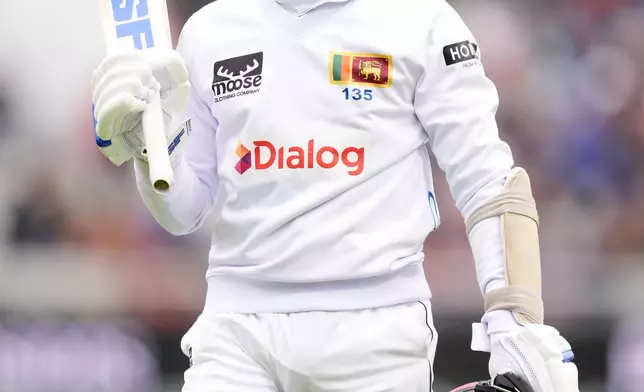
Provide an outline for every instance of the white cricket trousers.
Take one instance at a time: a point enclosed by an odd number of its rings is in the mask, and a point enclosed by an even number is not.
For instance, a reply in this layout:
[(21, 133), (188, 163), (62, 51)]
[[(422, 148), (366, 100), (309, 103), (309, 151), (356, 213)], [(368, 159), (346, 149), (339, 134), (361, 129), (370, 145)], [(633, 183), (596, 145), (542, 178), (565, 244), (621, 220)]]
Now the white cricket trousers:
[(429, 302), (415, 302), (400, 305), (357, 311), (313, 312), (262, 314), (202, 314), (181, 341), (182, 349), (191, 359), (191, 367), (186, 371), (183, 392), (430, 392), (433, 379), (432, 365), (436, 348), (437, 334), (433, 324)]

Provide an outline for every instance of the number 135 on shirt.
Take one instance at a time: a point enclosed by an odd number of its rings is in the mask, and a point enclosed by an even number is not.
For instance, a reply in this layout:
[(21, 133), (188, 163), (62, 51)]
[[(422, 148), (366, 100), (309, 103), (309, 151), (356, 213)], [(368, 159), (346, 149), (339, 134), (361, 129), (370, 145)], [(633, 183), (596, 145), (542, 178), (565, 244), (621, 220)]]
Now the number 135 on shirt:
[(352, 89), (346, 88), (342, 90), (346, 101), (351, 99), (357, 101), (362, 100), (371, 101), (373, 98), (373, 90), (369, 89), (352, 88)]

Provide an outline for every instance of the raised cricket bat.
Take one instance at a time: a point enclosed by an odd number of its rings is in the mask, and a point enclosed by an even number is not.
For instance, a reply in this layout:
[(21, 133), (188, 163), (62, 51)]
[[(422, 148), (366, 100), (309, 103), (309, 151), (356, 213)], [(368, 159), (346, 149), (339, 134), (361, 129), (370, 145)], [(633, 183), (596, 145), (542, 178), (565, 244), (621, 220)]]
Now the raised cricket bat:
[[(172, 48), (172, 42), (166, 0), (97, 0), (107, 49), (109, 53), (135, 49), (142, 50), (155, 47)], [(163, 118), (159, 94), (157, 95), (144, 111), (142, 120), (144, 137), (149, 165), (151, 182), (157, 192), (166, 192), (171, 186), (173, 179), (173, 174), (168, 152), (168, 143), (165, 136)]]

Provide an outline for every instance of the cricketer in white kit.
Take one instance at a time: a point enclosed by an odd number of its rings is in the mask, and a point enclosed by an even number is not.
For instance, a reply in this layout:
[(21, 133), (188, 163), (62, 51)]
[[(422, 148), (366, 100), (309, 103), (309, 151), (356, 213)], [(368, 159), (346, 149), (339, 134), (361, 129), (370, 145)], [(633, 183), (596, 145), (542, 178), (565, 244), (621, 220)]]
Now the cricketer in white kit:
[[(577, 392), (577, 373), (570, 346), (554, 328), (543, 325), (537, 213), (526, 171), (514, 166), (510, 148), (499, 139), (495, 116), (498, 100), (494, 84), (485, 76), (476, 42), (456, 12), (443, 0), (219, 0), (198, 11), (185, 25), (177, 52), (157, 50), (111, 55), (95, 71), (94, 96), (97, 137), (112, 144), (100, 150), (117, 165), (134, 157), (139, 193), (158, 222), (174, 236), (196, 231), (211, 213), (216, 216), (207, 276), (208, 291), (204, 311), (182, 341), (182, 347), (193, 363), (185, 375), (184, 392), (430, 391), (433, 379), (432, 367), (437, 339), (432, 320), (429, 289), (422, 268), (424, 238), (439, 225), (428, 150), (432, 150), (448, 180), (453, 197), (464, 218), (485, 303), (484, 317), (473, 329), (472, 349), (490, 352), (489, 374), (515, 372), (539, 392)], [(160, 88), (175, 179), (169, 192), (159, 195), (150, 184), (141, 133), (141, 115), (150, 91)]]

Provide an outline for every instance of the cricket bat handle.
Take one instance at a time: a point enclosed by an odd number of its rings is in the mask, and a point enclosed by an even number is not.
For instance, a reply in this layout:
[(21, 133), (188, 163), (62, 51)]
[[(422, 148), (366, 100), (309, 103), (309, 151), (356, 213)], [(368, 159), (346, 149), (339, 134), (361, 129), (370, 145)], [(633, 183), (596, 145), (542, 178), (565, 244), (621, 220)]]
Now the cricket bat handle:
[(159, 193), (164, 193), (168, 191), (173, 181), (173, 173), (168, 152), (168, 145), (164, 130), (163, 112), (158, 91), (154, 98), (147, 106), (143, 113), (142, 122), (144, 139), (146, 147), (150, 173), (151, 182), (155, 190)]

